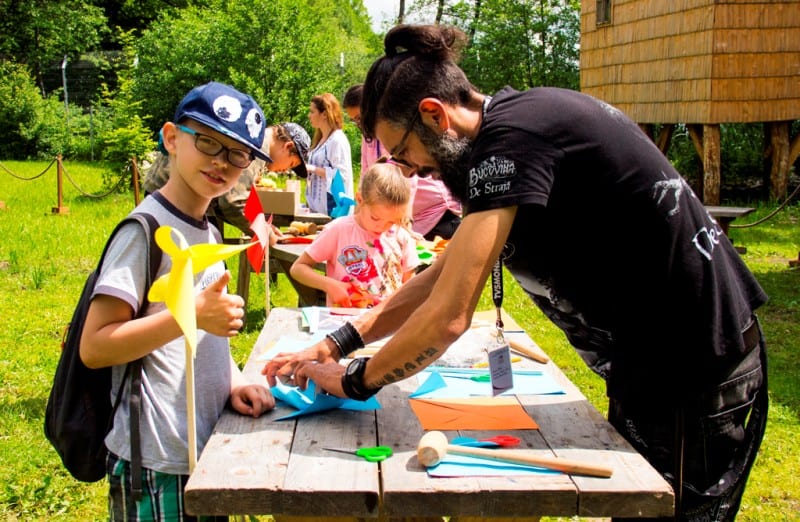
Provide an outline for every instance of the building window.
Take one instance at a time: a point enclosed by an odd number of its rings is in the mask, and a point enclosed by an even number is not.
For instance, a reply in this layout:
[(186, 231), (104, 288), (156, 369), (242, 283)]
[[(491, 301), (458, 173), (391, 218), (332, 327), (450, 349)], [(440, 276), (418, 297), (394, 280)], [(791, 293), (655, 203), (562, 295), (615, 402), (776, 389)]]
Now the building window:
[(596, 7), (596, 25), (606, 25), (611, 23), (611, 0), (597, 0)]

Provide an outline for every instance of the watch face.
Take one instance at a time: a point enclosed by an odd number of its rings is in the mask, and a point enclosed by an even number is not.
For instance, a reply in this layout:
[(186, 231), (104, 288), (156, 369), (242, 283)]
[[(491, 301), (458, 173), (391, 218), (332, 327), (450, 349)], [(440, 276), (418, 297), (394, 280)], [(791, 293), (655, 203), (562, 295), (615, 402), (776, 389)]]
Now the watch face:
[(364, 364), (365, 359), (361, 358), (357, 358), (347, 365), (346, 370), (346, 374), (349, 376), (354, 376), (361, 372), (361, 370)]

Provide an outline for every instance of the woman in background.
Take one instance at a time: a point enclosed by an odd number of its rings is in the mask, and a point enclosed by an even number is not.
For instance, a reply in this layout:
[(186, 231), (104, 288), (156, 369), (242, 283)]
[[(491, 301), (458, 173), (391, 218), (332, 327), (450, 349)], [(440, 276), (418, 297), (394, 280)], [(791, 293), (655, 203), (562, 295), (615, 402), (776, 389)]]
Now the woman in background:
[[(309, 119), (312, 126), (315, 130), (307, 164), (308, 175), (306, 190), (306, 202), (312, 212), (331, 215), (336, 203), (330, 188), (337, 171), (340, 175), (346, 197), (353, 201), (354, 195), (354, 184), (350, 144), (342, 129), (343, 125), (343, 114), (337, 98), (332, 93), (325, 93), (313, 97), (310, 104)], [(351, 206), (347, 214), (352, 214), (353, 210)]]

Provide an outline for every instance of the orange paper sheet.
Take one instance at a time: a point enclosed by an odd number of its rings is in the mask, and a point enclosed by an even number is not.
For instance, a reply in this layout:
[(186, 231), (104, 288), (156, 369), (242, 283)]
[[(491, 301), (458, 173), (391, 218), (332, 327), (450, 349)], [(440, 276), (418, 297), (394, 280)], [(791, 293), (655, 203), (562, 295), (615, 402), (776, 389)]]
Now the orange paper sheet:
[(538, 425), (528, 414), (517, 400), (513, 397), (493, 397), (489, 398), (434, 400), (422, 399), (409, 399), (410, 405), (425, 430), (499, 430), (522, 429), (538, 429)]

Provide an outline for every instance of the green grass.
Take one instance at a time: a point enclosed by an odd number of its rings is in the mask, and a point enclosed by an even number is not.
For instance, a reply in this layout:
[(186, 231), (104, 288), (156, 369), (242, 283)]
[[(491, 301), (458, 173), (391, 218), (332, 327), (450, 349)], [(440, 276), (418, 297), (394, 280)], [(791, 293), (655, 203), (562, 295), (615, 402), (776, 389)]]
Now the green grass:
[[(57, 204), (56, 172), (55, 165), (42, 176), (29, 181), (15, 179), (2, 166), (21, 177), (32, 178), (47, 168), (48, 162), (2, 162), (0, 169), (0, 199), (7, 207), (0, 211), (0, 347), (0, 475), (4, 478), (0, 491), (0, 520), (105, 520), (106, 483), (84, 484), (71, 478), (44, 437), (42, 427), (44, 409), (58, 355), (62, 329), (69, 318), (87, 273), (93, 268), (109, 232), (134, 206), (132, 193), (115, 194), (101, 200), (85, 197), (65, 178), (63, 203), (70, 211), (62, 216), (50, 212)], [(796, 203), (757, 227), (730, 230), (735, 243), (748, 248), (744, 258), (770, 296), (770, 302), (759, 311), (768, 342), (771, 407), (767, 434), (748, 485), (738, 521), (777, 521), (800, 520), (800, 367), (797, 354), (800, 337), (800, 269), (789, 268), (789, 260), (796, 260), (800, 251), (800, 207)], [(506, 277), (505, 307), (577, 385), (601, 412), (607, 411), (603, 382), (588, 370), (561, 333), (538, 312), (511, 277)], [(247, 327), (232, 342), (235, 359), (243, 365), (264, 323), (264, 275), (251, 277)], [(98, 165), (66, 163), (67, 171), (83, 192), (102, 193), (103, 167)], [(272, 291), (272, 306), (292, 306), (296, 299), (282, 275)], [(755, 213), (739, 221), (748, 223), (768, 214), (775, 206), (760, 206)], [(491, 300), (484, 294), (479, 308), (491, 309)], [(228, 262), (236, 281), (237, 255)]]

